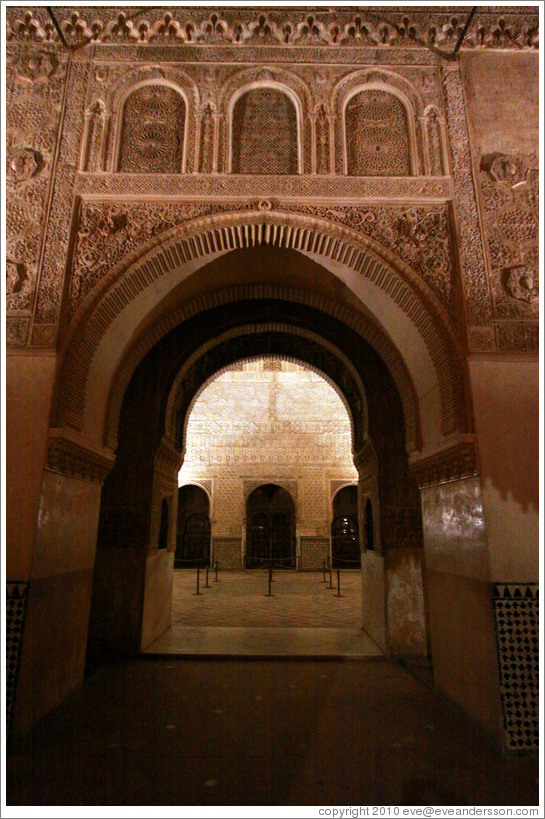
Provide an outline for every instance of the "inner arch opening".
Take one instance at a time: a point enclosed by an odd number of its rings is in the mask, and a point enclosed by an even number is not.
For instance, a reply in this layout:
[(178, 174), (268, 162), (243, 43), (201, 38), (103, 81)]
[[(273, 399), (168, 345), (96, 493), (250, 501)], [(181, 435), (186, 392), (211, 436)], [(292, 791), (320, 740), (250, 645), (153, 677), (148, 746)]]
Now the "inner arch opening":
[[(333, 489), (340, 481), (356, 483), (358, 475), (352, 455), (352, 424), (344, 401), (336, 390), (323, 376), (305, 364), (277, 356), (264, 356), (232, 364), (210, 380), (198, 394), (189, 412), (186, 428), (184, 462), (179, 473), (179, 486), (194, 483), (211, 486), (213, 530), (225, 536), (241, 537), (241, 557), (238, 565), (250, 568), (266, 559), (262, 548), (258, 549), (260, 559), (249, 560), (252, 522), (247, 508), (249, 496), (260, 486), (272, 483), (286, 490), (294, 505), (292, 543), (278, 564), (287, 567), (320, 568), (322, 561), (330, 558), (330, 509)], [(315, 539), (312, 559), (305, 545), (310, 537)], [(269, 524), (273, 526), (275, 513), (271, 508)], [(318, 541), (321, 545), (321, 556), (317, 556)]]

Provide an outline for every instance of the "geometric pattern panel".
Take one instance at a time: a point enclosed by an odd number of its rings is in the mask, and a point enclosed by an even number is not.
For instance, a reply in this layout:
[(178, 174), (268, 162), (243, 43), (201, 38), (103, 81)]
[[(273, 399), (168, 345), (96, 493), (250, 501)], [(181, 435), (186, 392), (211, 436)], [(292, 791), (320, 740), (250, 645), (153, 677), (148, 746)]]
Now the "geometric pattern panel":
[(135, 173), (180, 173), (182, 166), (184, 138), (185, 103), (182, 97), (174, 89), (160, 85), (146, 85), (133, 92), (128, 98), (124, 106), (120, 146), (119, 171)]
[(402, 176), (410, 174), (410, 156), (406, 112), (398, 97), (384, 91), (372, 90), (361, 92), (352, 97), (346, 108), (346, 129), (348, 174), (364, 176)]
[(244, 93), (237, 101), (233, 112), (232, 155), (232, 173), (243, 174), (298, 174), (297, 119), (294, 104), (285, 93), (269, 88), (257, 88)]
[(299, 568), (304, 570), (307, 569), (311, 570), (322, 569), (329, 555), (329, 538), (311, 537), (302, 536), (300, 539), (300, 551)]
[(500, 679), (504, 726), (508, 747), (513, 750), (537, 749), (539, 741), (539, 613), (538, 584), (497, 584), (492, 584), (492, 591), (500, 669)]
[(23, 631), (26, 608), (28, 588), (28, 583), (20, 582), (8, 582), (6, 597), (6, 732), (9, 736), (9, 729), (16, 689), (20, 653)]
[(217, 561), (219, 569), (238, 569), (242, 568), (242, 553), (241, 555), (242, 542), (241, 538), (218, 537), (213, 539), (213, 558), (214, 565)]

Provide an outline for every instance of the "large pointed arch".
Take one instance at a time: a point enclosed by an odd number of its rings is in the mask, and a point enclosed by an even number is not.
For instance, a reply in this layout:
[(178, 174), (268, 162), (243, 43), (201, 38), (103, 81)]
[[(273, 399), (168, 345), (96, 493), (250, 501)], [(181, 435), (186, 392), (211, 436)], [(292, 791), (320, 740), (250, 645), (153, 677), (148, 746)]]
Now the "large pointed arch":
[[(468, 410), (461, 350), (445, 309), (421, 277), (390, 250), (352, 230), (319, 218), (271, 210), (255, 210), (204, 217), (164, 233), (112, 270), (89, 295), (74, 316), (67, 339), (53, 426), (70, 428), (99, 449), (108, 443), (106, 416), (107, 397), (118, 402), (134, 368), (155, 342), (177, 323), (211, 306), (258, 294), (289, 299), (297, 303), (317, 304), (325, 313), (339, 317), (369, 342), (388, 365), (404, 404), (406, 428), (414, 430), (412, 449), (421, 448), (416, 429), (423, 428), (423, 449), (440, 447), (443, 436), (470, 431), (470, 415)], [(356, 298), (351, 306), (314, 290), (278, 286), (272, 295), (265, 281), (252, 282), (252, 293), (235, 285), (210, 292), (204, 280), (190, 298), (182, 292), (173, 307), (171, 296), (179, 285), (206, 265), (234, 251), (262, 247), (290, 250), (319, 264), (326, 276), (341, 280)]]

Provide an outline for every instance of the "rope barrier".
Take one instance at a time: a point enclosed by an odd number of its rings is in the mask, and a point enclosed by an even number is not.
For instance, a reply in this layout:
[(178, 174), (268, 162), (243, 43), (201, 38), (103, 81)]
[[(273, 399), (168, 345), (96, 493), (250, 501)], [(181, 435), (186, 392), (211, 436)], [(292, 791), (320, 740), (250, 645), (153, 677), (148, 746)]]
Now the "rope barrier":
[(361, 565), (361, 559), (359, 560), (351, 560), (346, 558), (338, 557), (338, 556), (333, 558), (333, 561), (338, 561), (344, 563), (353, 563), (357, 565)]
[[(275, 558), (255, 557), (251, 555), (245, 555), (246, 564), (246, 568), (266, 568), (271, 564), (279, 568), (295, 570), (296, 569), (295, 558), (287, 557), (289, 558)], [(249, 561), (254, 561), (254, 566), (248, 566)]]
[(175, 565), (181, 563), (192, 563), (201, 562), (205, 560), (209, 560), (209, 556), (201, 556), (203, 557), (195, 558), (175, 558)]

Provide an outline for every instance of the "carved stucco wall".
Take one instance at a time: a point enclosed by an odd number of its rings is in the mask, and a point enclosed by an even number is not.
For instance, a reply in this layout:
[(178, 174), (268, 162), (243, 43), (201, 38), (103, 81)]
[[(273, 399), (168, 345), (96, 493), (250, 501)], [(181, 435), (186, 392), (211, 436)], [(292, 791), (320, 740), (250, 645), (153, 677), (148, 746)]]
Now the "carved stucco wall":
[[(443, 60), (430, 46), (446, 51), (455, 44), (465, 21), (446, 9), (414, 12), (409, 21), (395, 11), (356, 13), (351, 10), (312, 14), (286, 9), (259, 14), (250, 9), (222, 9), (219, 15), (200, 9), (103, 10), (58, 9), (57, 15), (68, 43), (95, 43), (66, 54), (45, 9), (8, 9), (8, 345), (54, 347), (69, 303), (91, 288), (100, 274), (91, 263), (94, 243), (108, 260), (128, 251), (123, 220), (139, 208), (148, 222), (155, 206), (136, 203), (143, 196), (193, 200), (202, 197), (217, 211), (232, 209), (234, 196), (289, 196), (295, 209), (306, 207), (310, 195), (330, 220), (357, 220), (416, 269), (442, 300), (463, 338), (467, 332), (472, 350), (531, 350), (537, 346), (536, 318), (537, 278), (535, 261), (536, 161), (530, 145), (475, 147), (472, 165), (468, 108), (473, 125), (486, 106), (472, 100), (472, 85), (484, 74), (471, 70), (471, 60), (483, 56), (498, 61), (522, 58), (510, 79), (509, 97), (528, 98), (537, 67), (537, 15), (522, 9), (476, 15), (461, 49), (467, 64), (462, 77), (458, 64)], [(235, 179), (226, 172), (230, 162), (229, 107), (238, 89), (249, 84), (283, 86), (299, 103), (303, 175)], [(122, 101), (134, 85), (155, 81), (180, 90), (188, 104), (184, 170), (202, 173), (116, 174), (101, 169), (113, 167)], [(347, 100), (366, 87), (390, 90), (403, 99), (410, 114), (416, 176), (354, 179), (344, 176), (345, 150), (342, 122)], [(156, 234), (178, 220), (166, 208), (151, 228)], [(140, 141), (142, 151), (162, 150), (162, 131)], [(167, 87), (168, 94), (185, 110), (186, 103)], [(480, 181), (476, 199), (473, 173)], [(351, 207), (341, 206), (342, 198), (350, 198)], [(107, 197), (125, 200), (113, 206)], [(78, 237), (73, 265), (72, 243)], [(530, 105), (527, 122), (535, 115)]]
[[(537, 84), (531, 81), (538, 73), (537, 55), (515, 54), (501, 57), (495, 54), (464, 55), (462, 63), (471, 130), (472, 154), (483, 226), (485, 259), (487, 265), (491, 307), (496, 347), (504, 351), (538, 349), (539, 270), (538, 247), (538, 143), (539, 101)], [(499, 95), (493, 90), (500, 78), (503, 93)]]
[(195, 401), (187, 423), (184, 463), (179, 474), (179, 485), (195, 482), (211, 481), (213, 536), (242, 536), (246, 498), (261, 483), (273, 482), (287, 489), (295, 504), (298, 536), (329, 536), (332, 482), (357, 483), (358, 474), (353, 462), (351, 426), (347, 411), (336, 391), (317, 374), (302, 366), (280, 359), (261, 359), (234, 366), (211, 381)]

